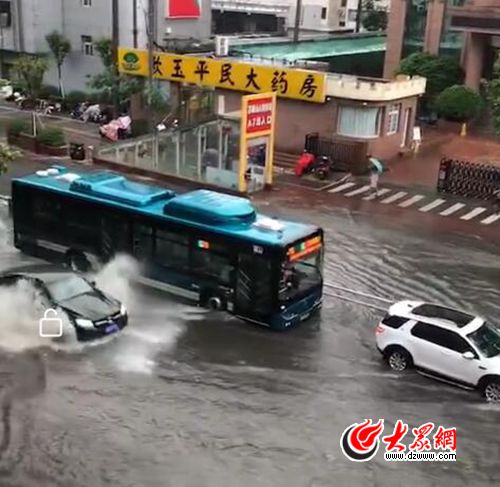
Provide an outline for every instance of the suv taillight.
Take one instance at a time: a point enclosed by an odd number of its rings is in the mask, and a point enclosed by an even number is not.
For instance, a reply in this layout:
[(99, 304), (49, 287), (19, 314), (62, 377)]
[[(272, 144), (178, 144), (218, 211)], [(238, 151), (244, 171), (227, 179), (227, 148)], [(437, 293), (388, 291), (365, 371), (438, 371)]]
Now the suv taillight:
[(385, 330), (385, 328), (381, 325), (380, 324), (376, 327), (375, 332), (375, 334), (380, 334), (384, 332)]

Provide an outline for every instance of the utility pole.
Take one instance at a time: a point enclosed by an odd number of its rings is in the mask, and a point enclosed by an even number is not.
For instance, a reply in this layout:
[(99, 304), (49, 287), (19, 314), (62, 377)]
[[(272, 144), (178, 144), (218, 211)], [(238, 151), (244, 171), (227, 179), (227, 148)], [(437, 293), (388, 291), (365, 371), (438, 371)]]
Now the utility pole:
[(296, 0), (295, 24), (294, 26), (293, 43), (298, 43), (299, 41), (300, 25), (302, 6), (302, 0)]
[(120, 88), (119, 71), (118, 67), (119, 65), (118, 51), (119, 43), (119, 0), (112, 0), (112, 44), (114, 64), (113, 69), (114, 74), (113, 99), (113, 109), (115, 117), (118, 116), (120, 108), (120, 101), (119, 92)]
[(138, 17), (137, 12), (138, 4), (138, 0), (133, 0), (133, 45), (136, 50), (138, 47)]
[(149, 65), (148, 76), (148, 97), (149, 119), (150, 130), (156, 133), (154, 115), (152, 108), (152, 98), (154, 86), (153, 74), (154, 72), (154, 47), (156, 32), (157, 4), (157, 0), (149, 0), (148, 7), (148, 20), (147, 24), (148, 44), (148, 61)]
[(362, 18), (364, 2), (363, 0), (358, 0), (357, 8), (356, 23), (355, 32), (358, 33), (360, 32), (362, 23)]

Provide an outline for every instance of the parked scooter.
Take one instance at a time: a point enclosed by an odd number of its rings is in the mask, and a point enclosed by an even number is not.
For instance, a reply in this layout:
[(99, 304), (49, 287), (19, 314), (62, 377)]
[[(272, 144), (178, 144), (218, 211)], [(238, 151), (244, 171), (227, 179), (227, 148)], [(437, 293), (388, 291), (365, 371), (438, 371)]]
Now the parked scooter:
[(318, 179), (323, 180), (329, 177), (333, 169), (333, 164), (330, 158), (324, 155), (316, 157), (312, 154), (305, 151), (304, 152), (299, 159), (295, 167), (295, 174), (299, 177), (306, 174), (314, 174)]

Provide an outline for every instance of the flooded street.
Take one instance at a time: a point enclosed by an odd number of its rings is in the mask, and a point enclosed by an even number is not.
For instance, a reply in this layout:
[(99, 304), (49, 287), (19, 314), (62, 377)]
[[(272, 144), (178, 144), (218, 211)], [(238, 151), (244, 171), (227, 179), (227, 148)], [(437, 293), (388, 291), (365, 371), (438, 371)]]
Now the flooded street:
[[(492, 485), (500, 480), (498, 427), (500, 408), (486, 404), (478, 393), (463, 391), (412, 373), (397, 376), (384, 366), (375, 347), (374, 329), (382, 311), (326, 295), (321, 317), (287, 333), (275, 333), (225, 317), (213, 316), (174, 300), (165, 294), (129, 287), (124, 262), (97, 276), (100, 284), (126, 301), (131, 314), (130, 326), (119, 336), (104, 345), (41, 350), (28, 347), (22, 352), (0, 354), (0, 487), (219, 487), (227, 484), (242, 487), (289, 487), (437, 485)], [(288, 215), (324, 226), (327, 242), (325, 274), (326, 282), (387, 299), (420, 298), (479, 313), (498, 323), (500, 314), (500, 260), (495, 249), (473, 238), (455, 237), (440, 240), (424, 230), (396, 230), (379, 221), (342, 211), (326, 212), (318, 210), (303, 212), (289, 210)], [(386, 463), (381, 452), (369, 463), (352, 463), (342, 455), (338, 442), (346, 426), (367, 418), (384, 418), (391, 428), (399, 417), (414, 427), (430, 421), (458, 429), (457, 463)], [(0, 229), (0, 270), (25, 260), (3, 240), (9, 228)], [(383, 302), (345, 294), (350, 297), (385, 307)], [(5, 208), (0, 205), (0, 213), (6, 223)]]

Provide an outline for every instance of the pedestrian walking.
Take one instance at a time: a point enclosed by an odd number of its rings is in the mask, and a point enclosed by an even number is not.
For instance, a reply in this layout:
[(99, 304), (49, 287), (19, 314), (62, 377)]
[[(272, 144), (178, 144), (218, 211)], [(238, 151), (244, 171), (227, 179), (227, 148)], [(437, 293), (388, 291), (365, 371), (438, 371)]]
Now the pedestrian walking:
[(370, 172), (370, 187), (373, 193), (377, 196), (378, 194), (378, 186), (380, 175), (384, 172), (384, 168), (381, 162), (368, 153), (367, 158), (369, 164)]

